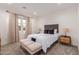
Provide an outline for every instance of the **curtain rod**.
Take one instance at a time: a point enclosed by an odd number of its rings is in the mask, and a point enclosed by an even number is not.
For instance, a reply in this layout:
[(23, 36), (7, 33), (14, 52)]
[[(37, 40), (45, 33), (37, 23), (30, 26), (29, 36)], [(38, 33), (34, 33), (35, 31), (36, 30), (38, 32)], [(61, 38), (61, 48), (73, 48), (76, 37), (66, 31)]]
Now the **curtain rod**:
[[(29, 16), (27, 16), (15, 13), (11, 12), (7, 10), (6, 11), (6, 12), (15, 14), (20, 16), (29, 17)], [(31, 18), (32, 17), (30, 17), (30, 18)]]

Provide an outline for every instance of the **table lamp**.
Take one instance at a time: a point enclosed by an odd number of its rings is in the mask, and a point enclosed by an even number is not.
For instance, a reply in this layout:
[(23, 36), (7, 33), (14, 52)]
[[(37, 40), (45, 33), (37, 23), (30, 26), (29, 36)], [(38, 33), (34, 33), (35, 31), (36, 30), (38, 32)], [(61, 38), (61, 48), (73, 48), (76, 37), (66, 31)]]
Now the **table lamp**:
[(63, 30), (65, 34), (66, 37), (68, 32), (69, 32), (69, 28), (63, 28)]

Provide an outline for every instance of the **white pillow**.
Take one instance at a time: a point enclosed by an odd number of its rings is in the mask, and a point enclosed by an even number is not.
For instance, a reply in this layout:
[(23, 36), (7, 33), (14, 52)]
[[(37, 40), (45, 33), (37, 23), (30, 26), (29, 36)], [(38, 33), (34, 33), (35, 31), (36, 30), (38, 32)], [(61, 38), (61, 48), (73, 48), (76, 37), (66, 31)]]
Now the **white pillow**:
[(57, 29), (54, 29), (54, 34), (58, 33), (57, 32)]

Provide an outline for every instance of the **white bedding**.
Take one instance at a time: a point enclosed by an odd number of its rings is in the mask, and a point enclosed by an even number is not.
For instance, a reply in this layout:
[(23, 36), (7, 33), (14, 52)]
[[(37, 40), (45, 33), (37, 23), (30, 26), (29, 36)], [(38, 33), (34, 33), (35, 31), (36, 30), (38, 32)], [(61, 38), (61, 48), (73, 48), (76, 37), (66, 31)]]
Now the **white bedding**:
[(28, 36), (27, 39), (27, 40), (31, 40), (31, 38), (36, 38), (36, 42), (37, 42), (41, 43), (43, 51), (46, 53), (47, 52), (47, 48), (49, 48), (58, 38), (58, 34), (32, 34)]

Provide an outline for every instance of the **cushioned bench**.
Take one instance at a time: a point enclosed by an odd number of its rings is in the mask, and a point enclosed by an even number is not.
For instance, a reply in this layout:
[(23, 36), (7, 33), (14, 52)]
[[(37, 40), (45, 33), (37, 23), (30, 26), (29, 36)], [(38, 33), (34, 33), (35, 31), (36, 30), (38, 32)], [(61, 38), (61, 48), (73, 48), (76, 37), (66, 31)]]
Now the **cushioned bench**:
[(31, 54), (35, 54), (36, 52), (40, 51), (42, 47), (40, 43), (35, 42), (26, 40), (21, 40), (20, 43), (21, 46)]

